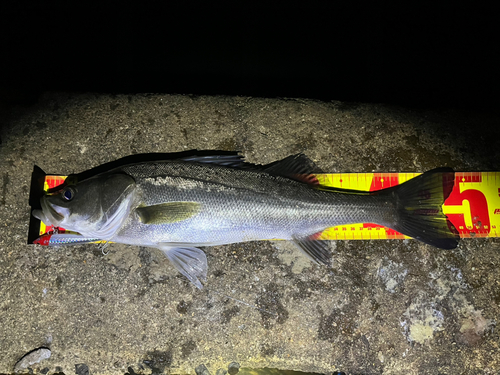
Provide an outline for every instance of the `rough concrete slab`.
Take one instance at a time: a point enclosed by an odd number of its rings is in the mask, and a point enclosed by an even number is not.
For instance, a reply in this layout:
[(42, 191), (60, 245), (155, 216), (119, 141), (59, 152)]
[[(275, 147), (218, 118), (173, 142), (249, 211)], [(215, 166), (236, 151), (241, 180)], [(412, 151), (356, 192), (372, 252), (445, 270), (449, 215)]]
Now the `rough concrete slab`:
[(0, 373), (10, 373), (21, 356), (38, 347), (49, 347), (53, 356), (32, 367), (34, 372), (112, 374), (134, 373), (191, 373), (203, 363), (213, 375), (234, 361), (247, 368), (275, 368), (328, 373), (335, 370), (368, 374), (479, 373), (492, 374), (500, 372), (499, 336), (496, 326), (500, 317), (500, 241), (496, 239), (465, 239), (455, 251), (443, 251), (412, 241), (349, 241), (332, 243), (335, 264), (331, 269), (313, 265), (287, 243), (259, 242), (207, 248), (209, 271), (207, 287), (199, 292), (175, 271), (157, 250), (114, 244), (106, 257), (92, 245), (63, 248), (51, 248), (25, 245), (29, 218), (28, 194), (31, 172), (35, 163), (47, 172), (66, 174), (78, 172), (133, 153), (173, 152), (191, 149), (241, 150), (250, 162), (266, 163), (303, 151), (325, 171), (421, 171), (440, 166), (450, 166), (458, 170), (481, 170), (499, 167), (498, 133), (482, 134), (479, 127), (498, 123), (498, 117), (463, 111), (423, 111), (378, 105), (236, 97), (201, 97), (158, 95), (125, 96), (46, 94), (33, 107), (4, 109), (2, 116), (0, 159), (1, 188), (0, 193)]

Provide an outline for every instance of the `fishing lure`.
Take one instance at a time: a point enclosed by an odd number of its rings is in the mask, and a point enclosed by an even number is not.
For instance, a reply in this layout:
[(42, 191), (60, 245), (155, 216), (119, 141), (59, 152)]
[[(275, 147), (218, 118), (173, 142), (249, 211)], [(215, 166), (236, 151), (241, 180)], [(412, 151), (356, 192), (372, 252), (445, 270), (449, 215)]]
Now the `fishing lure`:
[(70, 245), (77, 245), (91, 243), (96, 242), (101, 240), (97, 238), (86, 237), (78, 234), (64, 233), (60, 233), (56, 231), (51, 231), (41, 236), (33, 241), (33, 243), (43, 246), (50, 246), (52, 247)]

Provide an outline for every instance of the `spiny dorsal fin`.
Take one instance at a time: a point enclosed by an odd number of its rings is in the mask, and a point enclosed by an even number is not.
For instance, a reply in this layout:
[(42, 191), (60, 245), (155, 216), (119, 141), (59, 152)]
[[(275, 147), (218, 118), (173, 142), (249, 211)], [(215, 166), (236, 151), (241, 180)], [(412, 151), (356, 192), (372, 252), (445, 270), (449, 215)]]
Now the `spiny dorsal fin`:
[(249, 166), (252, 167), (256, 167), (253, 164), (245, 162), (243, 156), (234, 153), (229, 155), (213, 155), (195, 156), (185, 157), (179, 160), (187, 162), (192, 162), (204, 164), (211, 164), (233, 168), (244, 168)]
[(170, 224), (188, 219), (196, 215), (200, 210), (201, 204), (196, 202), (169, 202), (161, 204), (143, 207), (140, 207), (136, 209), (142, 223), (145, 224)]

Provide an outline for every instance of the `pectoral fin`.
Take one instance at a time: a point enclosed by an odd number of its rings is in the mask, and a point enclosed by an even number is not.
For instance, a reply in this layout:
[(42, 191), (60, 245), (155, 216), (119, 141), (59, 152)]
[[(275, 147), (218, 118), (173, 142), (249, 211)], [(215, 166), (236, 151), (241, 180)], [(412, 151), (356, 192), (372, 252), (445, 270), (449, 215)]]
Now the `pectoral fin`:
[(171, 244), (166, 243), (164, 244), (158, 244), (158, 246), (176, 269), (194, 284), (197, 288), (202, 289), (201, 281), (206, 281), (207, 271), (207, 261), (205, 253), (200, 249), (193, 247), (172, 247)]
[(137, 208), (136, 210), (142, 223), (147, 224), (170, 224), (188, 219), (196, 215), (200, 210), (201, 204), (196, 202), (167, 202), (167, 203)]

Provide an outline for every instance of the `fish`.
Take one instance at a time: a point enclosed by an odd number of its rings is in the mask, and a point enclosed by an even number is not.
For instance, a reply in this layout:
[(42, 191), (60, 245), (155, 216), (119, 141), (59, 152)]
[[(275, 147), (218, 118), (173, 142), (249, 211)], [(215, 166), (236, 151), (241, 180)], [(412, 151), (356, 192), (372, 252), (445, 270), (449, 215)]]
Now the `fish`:
[(33, 215), (47, 224), (80, 233), (82, 242), (98, 239), (104, 241), (157, 248), (161, 250), (176, 269), (197, 287), (201, 289), (206, 281), (208, 266), (205, 252), (199, 248), (250, 241), (280, 239), (291, 241), (315, 263), (329, 265), (332, 257), (327, 241), (320, 240), (320, 233), (329, 227), (358, 223), (372, 223), (382, 225), (438, 248), (453, 249), (458, 245), (459, 236), (442, 210), (442, 205), (453, 189), (455, 179), (453, 169), (447, 167), (431, 170), (397, 186), (373, 192), (368, 192), (333, 188), (320, 184), (314, 176), (315, 165), (305, 154), (296, 154), (266, 165), (258, 165), (246, 162), (240, 155), (208, 155), (126, 164), (81, 180), (73, 178), (59, 190), (43, 196), (40, 200), (41, 209), (34, 210)]

